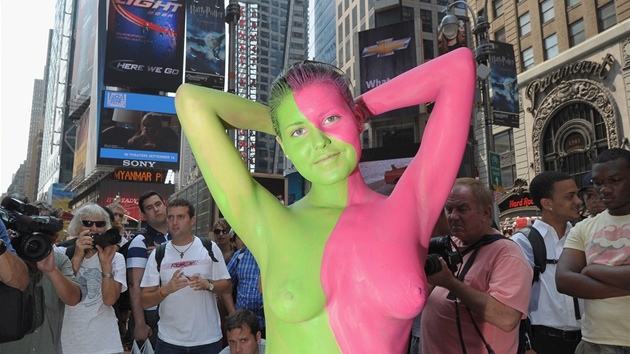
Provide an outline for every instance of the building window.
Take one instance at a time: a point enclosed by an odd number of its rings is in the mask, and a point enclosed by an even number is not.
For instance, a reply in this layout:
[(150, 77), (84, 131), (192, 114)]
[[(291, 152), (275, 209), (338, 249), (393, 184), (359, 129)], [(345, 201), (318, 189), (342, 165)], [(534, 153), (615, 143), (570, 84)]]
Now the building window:
[(615, 3), (611, 1), (607, 4), (601, 7), (597, 10), (599, 31), (601, 32), (615, 25), (616, 23)]
[(567, 0), (566, 4), (567, 8), (569, 8), (577, 5), (581, 3), (581, 0)]
[(502, 187), (509, 187), (513, 186), (513, 183), (516, 178), (516, 166), (513, 134), (513, 130), (510, 129), (494, 135), (495, 151), (501, 156), (501, 169)]
[(554, 13), (553, 0), (546, 0), (541, 3), (540, 2), (541, 21), (543, 24), (553, 19), (555, 14)]
[(531, 31), (531, 27), (530, 16), (529, 12), (527, 12), (519, 17), (519, 33), (521, 37), (526, 35), (530, 33)]
[(505, 28), (503, 27), (498, 29), (497, 29), (494, 34), (495, 36), (495, 41), (502, 42), (506, 42), (506, 35)]
[(527, 70), (534, 66), (533, 48), (531, 46), (530, 48), (523, 50), (521, 54), (522, 57), (523, 71)]
[(493, 0), (492, 5), (495, 17), (495, 18), (501, 16), (503, 13), (503, 0)]
[(427, 61), (431, 59), (435, 58), (435, 54), (433, 41), (431, 40), (425, 40), (427, 39), (423, 40), (423, 46), (424, 60)]
[(551, 58), (555, 57), (558, 53), (558, 47), (557, 34), (552, 34), (554, 35), (549, 36), (544, 39), (544, 46), (545, 60), (551, 59)]
[(570, 46), (573, 47), (585, 41), (586, 39), (584, 24), (584, 20), (580, 19), (569, 26), (569, 36)]
[(432, 16), (432, 12), (429, 10), (425, 10), (421, 9), (420, 12), (423, 32), (433, 33)]

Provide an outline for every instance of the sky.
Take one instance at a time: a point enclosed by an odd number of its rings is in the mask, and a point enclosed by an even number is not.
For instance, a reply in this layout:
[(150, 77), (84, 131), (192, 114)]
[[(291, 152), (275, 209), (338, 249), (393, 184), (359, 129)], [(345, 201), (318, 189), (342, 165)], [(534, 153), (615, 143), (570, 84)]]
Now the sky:
[(30, 0), (26, 2), (11, 0), (0, 0), (0, 194), (5, 192), (9, 186), (13, 175), (26, 158), (30, 120), (33, 85), (35, 79), (42, 79), (45, 65), (48, 41), (48, 32), (54, 25), (56, 0)]

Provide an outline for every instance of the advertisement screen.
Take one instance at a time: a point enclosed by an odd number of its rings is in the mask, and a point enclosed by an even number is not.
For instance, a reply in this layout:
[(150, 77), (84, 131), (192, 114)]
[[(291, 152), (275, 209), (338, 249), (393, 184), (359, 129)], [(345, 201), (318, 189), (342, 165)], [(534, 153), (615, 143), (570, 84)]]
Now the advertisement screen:
[[(414, 20), (410, 20), (359, 32), (360, 68), (360, 84), (361, 94), (366, 92), (409, 70), (417, 65), (414, 29)], [(398, 110), (377, 116), (381, 118), (393, 116), (417, 114), (419, 110), (415, 107)]]
[(97, 164), (137, 168), (166, 169), (179, 170), (181, 130), (175, 111), (173, 97), (148, 95), (122, 92), (105, 91), (99, 123), (99, 131)]
[(518, 128), (519, 126), (519, 103), (517, 75), (513, 45), (506, 43), (493, 41), (494, 51), (489, 59), (491, 68), (490, 85), (492, 92), (493, 116), (493, 124)]
[(207, 87), (223, 90), (224, 86), (225, 56), (226, 46), (224, 0), (197, 0), (187, 4), (186, 11), (187, 22), (186, 31), (186, 67), (185, 82)]
[(77, 0), (77, 12), (75, 34), (75, 45), (74, 56), (70, 89), (70, 112), (71, 114), (88, 100), (91, 92), (94, 58), (94, 53), (96, 41), (96, 27), (98, 11), (98, 2), (91, 0)]
[(110, 1), (107, 35), (106, 57), (104, 79), (104, 85), (140, 89), (144, 88), (170, 92), (174, 92), (182, 82), (182, 75), (184, 44), (184, 28), (185, 16), (184, 1), (115, 1)]

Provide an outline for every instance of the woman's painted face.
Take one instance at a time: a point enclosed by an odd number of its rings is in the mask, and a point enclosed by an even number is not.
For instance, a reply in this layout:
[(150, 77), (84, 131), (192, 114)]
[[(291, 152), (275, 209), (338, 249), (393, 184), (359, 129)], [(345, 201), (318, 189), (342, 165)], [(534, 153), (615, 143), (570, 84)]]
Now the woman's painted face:
[(315, 83), (295, 93), (284, 98), (278, 109), (277, 114), (283, 150), (289, 157), (299, 172), (308, 180), (314, 183), (328, 184), (335, 183), (348, 177), (357, 167), (361, 152), (360, 133), (354, 114), (335, 86), (328, 83)]

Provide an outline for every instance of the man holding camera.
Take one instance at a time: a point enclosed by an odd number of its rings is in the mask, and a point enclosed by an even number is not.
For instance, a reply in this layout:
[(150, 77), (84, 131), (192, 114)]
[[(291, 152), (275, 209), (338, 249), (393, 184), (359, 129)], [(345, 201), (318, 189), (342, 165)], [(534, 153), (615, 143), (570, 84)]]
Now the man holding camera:
[(28, 285), (29, 281), (27, 269), (24, 263), (15, 255), (15, 251), (12, 246), (9, 239), (6, 228), (3, 222), (0, 221), (0, 281), (6, 285), (23, 291)]
[(523, 253), (516, 244), (503, 237), (500, 232), (492, 227), (492, 211), (493, 197), (491, 191), (480, 181), (470, 178), (457, 178), (445, 206), (445, 210), (451, 233), (463, 257), (455, 276), (443, 258), (439, 260), (441, 269), (426, 278), (433, 288), (422, 313), (422, 325), (421, 352), (450, 354), (459, 352), (478, 353), (489, 352), (490, 347), (495, 353), (516, 353), (519, 342), (519, 321), (526, 317), (530, 297), (532, 270)]
[[(0, 278), (8, 284), (12, 283), (4, 273), (8, 269), (18, 272), (25, 272), (25, 276), (13, 277), (21, 283), (13, 287), (24, 290), (28, 285), (31, 278), (35, 282), (34, 301), (35, 308), (44, 310), (36, 315), (36, 327), (33, 332), (25, 335), (22, 339), (0, 344), (0, 353), (52, 352), (60, 352), (60, 337), (62, 317), (65, 305), (74, 306), (81, 300), (81, 290), (75, 278), (70, 261), (64, 254), (52, 252), (52, 244), (56, 239), (56, 233), (49, 234), (41, 233), (48, 236), (51, 247), (46, 255), (35, 259), (29, 258), (29, 254), (20, 254), (24, 262), (10, 252), (3, 251), (4, 247), (0, 244)], [(4, 224), (0, 221), (0, 235), (4, 229)], [(7, 262), (12, 262), (13, 266), (7, 267)], [(3, 317), (3, 321), (8, 320)], [(7, 306), (6, 302), (3, 306)]]

